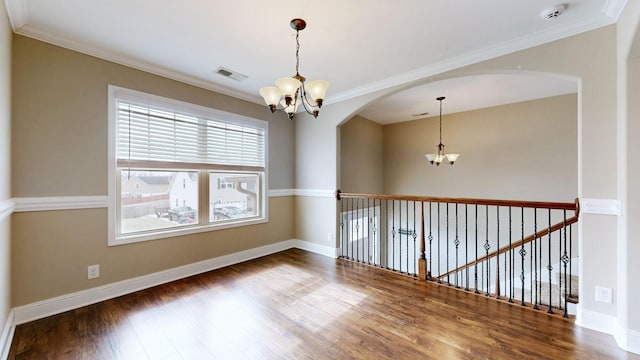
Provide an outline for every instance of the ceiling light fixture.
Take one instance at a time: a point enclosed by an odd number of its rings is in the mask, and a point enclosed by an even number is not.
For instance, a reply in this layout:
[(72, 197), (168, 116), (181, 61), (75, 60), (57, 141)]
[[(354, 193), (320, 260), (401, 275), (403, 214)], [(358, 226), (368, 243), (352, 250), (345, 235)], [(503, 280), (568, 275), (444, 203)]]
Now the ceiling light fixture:
[[(306, 112), (317, 118), (328, 88), (330, 82), (323, 80), (316, 80), (305, 83), (306, 78), (299, 74), (299, 32), (306, 28), (306, 22), (302, 19), (296, 18), (290, 21), (290, 25), (296, 32), (296, 74), (292, 77), (279, 78), (275, 82), (277, 86), (264, 87), (260, 89), (260, 93), (272, 113), (278, 110), (285, 111), (290, 119), (292, 120), (301, 102)], [(278, 109), (278, 102), (282, 107)]]
[(442, 96), (435, 99), (440, 102), (440, 141), (439, 141), (437, 154), (426, 154), (425, 156), (430, 163), (430, 164), (438, 166), (446, 159), (452, 166), (460, 155), (461, 154), (445, 154), (444, 149), (444, 145), (442, 142), (442, 101), (446, 98)]

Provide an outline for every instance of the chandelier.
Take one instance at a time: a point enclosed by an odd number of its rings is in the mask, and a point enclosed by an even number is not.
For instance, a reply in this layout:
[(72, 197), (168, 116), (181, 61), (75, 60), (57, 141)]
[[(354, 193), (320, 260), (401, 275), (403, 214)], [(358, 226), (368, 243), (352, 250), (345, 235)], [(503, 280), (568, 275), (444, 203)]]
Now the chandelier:
[[(259, 92), (272, 113), (278, 110), (285, 111), (290, 119), (294, 119), (293, 118), (301, 102), (306, 112), (317, 118), (328, 88), (330, 82), (323, 80), (313, 80), (305, 84), (306, 78), (299, 74), (299, 32), (306, 28), (306, 22), (302, 19), (296, 18), (290, 21), (290, 25), (296, 32), (296, 74), (292, 77), (279, 78), (275, 82), (276, 86), (262, 87)], [(280, 104), (280, 109), (277, 104)]]
[(444, 145), (442, 142), (442, 101), (446, 98), (442, 96), (437, 98), (435, 99), (440, 102), (440, 141), (439, 141), (437, 154), (426, 154), (425, 156), (430, 163), (430, 164), (438, 166), (446, 159), (452, 166), (460, 155), (461, 154), (446, 154), (444, 150)]

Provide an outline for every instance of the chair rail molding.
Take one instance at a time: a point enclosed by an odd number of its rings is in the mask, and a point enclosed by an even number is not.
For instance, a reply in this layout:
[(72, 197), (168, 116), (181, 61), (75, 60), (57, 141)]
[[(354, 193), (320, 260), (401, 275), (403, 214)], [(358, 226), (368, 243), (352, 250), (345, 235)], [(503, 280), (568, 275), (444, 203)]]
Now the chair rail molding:
[(581, 209), (581, 213), (586, 214), (608, 215), (621, 216), (622, 214), (622, 204), (620, 200), (614, 199), (590, 198), (581, 198), (580, 201)]
[(0, 201), (0, 221), (2, 221), (10, 216), (15, 210), (16, 205), (15, 200), (16, 199), (8, 199)]

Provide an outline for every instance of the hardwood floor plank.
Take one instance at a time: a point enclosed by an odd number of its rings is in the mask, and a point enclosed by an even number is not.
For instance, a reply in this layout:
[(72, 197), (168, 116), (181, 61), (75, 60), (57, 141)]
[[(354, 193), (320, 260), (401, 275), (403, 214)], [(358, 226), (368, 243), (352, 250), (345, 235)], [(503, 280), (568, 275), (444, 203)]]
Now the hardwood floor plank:
[(17, 326), (8, 359), (471, 359), (640, 359), (640, 357), (620, 350), (611, 336), (577, 327), (570, 321), (456, 290), (450, 287), (435, 285), (392, 272), (325, 257), (294, 249), (134, 293), (22, 325)]

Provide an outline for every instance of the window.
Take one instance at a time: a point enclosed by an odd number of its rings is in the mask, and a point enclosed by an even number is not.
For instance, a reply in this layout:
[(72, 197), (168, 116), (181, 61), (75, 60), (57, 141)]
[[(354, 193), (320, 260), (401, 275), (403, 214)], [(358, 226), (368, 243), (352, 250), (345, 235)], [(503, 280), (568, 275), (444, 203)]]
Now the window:
[(267, 131), (266, 122), (195, 105), (111, 86), (109, 92), (110, 162), (109, 195), (110, 199), (109, 244), (113, 245), (257, 223), (266, 221), (266, 153)]

